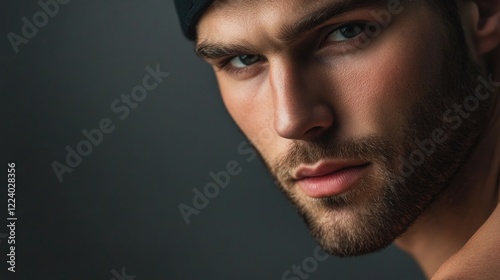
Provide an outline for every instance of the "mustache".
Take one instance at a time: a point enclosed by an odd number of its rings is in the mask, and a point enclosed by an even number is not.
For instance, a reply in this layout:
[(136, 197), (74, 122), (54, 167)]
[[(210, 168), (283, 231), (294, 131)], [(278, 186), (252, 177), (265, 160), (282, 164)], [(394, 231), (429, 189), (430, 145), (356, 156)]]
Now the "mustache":
[(386, 165), (397, 156), (397, 151), (388, 139), (376, 136), (369, 136), (361, 138), (341, 139), (336, 139), (332, 137), (326, 137), (314, 142), (297, 141), (293, 143), (291, 147), (287, 153), (268, 165), (271, 171), (280, 182), (285, 183), (293, 181), (292, 175), (294, 170), (302, 164), (312, 165), (322, 160), (362, 160), (372, 162), (377, 162)]

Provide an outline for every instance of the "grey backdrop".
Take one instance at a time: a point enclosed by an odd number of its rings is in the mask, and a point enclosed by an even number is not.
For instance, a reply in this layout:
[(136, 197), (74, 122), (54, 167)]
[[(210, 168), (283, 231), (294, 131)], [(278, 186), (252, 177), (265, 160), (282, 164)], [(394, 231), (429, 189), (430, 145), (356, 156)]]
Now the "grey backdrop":
[[(165, 279), (282, 279), (283, 272), (313, 256), (316, 244), (293, 209), (275, 186), (259, 160), (247, 162), (236, 147), (245, 140), (224, 109), (211, 68), (194, 55), (192, 44), (182, 37), (172, 1), (154, 0), (90, 1), (72, 0), (59, 8), (27, 43), (20, 44), (17, 55), (7, 36), (9, 31), (22, 36), (23, 16), (33, 23), (33, 16), (42, 9), (36, 1), (4, 0), (2, 4), (2, 118), (2, 155), (5, 175), (8, 161), (16, 162), (16, 207), (18, 219), (16, 229), (16, 273), (6, 273), (6, 238), (0, 239), (1, 279), (133, 279), (138, 280)], [(308, 279), (423, 279), (420, 270), (409, 257), (393, 246), (383, 252), (363, 257), (344, 259), (333, 257), (321, 263)], [(211, 179), (208, 172), (223, 170), (230, 160), (238, 161), (242, 169), (241, 175), (232, 177), (229, 185), (186, 225), (178, 209), (180, 203), (192, 204), (193, 188), (202, 189)], [(51, 166), (54, 160), (64, 164), (68, 145), (74, 149), (85, 137), (81, 131), (97, 128), (102, 118), (109, 118), (115, 127), (88, 156), (59, 182)], [(109, 108), (113, 101), (142, 83), (148, 65), (154, 68), (157, 64), (170, 75), (122, 120)], [(0, 205), (1, 221), (0, 234), (6, 233), (7, 190), (3, 188)]]

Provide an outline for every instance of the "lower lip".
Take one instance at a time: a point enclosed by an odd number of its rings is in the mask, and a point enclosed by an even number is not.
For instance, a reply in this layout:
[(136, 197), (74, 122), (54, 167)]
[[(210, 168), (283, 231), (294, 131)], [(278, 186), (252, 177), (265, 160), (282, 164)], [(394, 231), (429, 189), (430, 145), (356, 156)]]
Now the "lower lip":
[(318, 198), (337, 195), (345, 192), (352, 188), (359, 179), (368, 168), (369, 164), (365, 165), (350, 167), (322, 176), (314, 177), (309, 177), (298, 181), (298, 185), (307, 196), (314, 198)]

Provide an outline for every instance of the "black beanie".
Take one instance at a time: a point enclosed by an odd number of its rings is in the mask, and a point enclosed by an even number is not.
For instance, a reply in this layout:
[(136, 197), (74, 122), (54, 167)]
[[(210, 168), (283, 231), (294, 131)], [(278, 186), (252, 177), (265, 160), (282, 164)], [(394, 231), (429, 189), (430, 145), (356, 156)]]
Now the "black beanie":
[(191, 40), (196, 40), (196, 32), (195, 28), (198, 21), (203, 13), (209, 6), (214, 0), (174, 0), (177, 11), (183, 32), (186, 37)]

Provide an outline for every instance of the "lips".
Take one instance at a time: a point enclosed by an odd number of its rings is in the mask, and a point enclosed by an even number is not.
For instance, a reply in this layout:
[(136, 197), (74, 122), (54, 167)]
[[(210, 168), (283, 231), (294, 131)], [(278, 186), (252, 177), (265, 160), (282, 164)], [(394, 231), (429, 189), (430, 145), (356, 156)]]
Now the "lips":
[(370, 163), (362, 161), (334, 161), (330, 162), (322, 162), (312, 166), (302, 166), (298, 168), (293, 176), (298, 185), (307, 196), (314, 198), (318, 198), (337, 195), (346, 192), (352, 188), (363, 174), (364, 174), (370, 165)]

